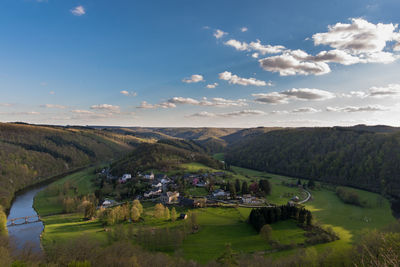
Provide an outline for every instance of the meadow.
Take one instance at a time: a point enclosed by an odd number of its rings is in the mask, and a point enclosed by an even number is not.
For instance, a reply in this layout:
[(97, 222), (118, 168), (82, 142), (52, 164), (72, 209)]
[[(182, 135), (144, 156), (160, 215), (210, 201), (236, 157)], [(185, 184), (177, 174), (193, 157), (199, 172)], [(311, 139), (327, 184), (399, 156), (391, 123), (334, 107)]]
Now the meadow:
[[(228, 208), (221, 207), (191, 210), (196, 212), (199, 226), (199, 231), (186, 237), (177, 252), (187, 259), (192, 259), (202, 263), (218, 258), (224, 251), (226, 244), (231, 244), (232, 249), (236, 252), (252, 253), (261, 251), (267, 253), (271, 252), (271, 248), (246, 221), (251, 209), (245, 208)], [(340, 240), (329, 243), (313, 246), (319, 251), (327, 248), (332, 249), (346, 249), (368, 229), (381, 229), (395, 221), (390, 209), (389, 201), (376, 194), (357, 189), (361, 199), (369, 202), (366, 208), (343, 203), (332, 190), (322, 187), (317, 190), (311, 190), (313, 198), (304, 206), (312, 211), (316, 222), (326, 227), (331, 227), (340, 235)], [(64, 241), (85, 234), (92, 236), (102, 241), (107, 242), (107, 234), (98, 220), (85, 221), (80, 213), (45, 216), (62, 212), (62, 206), (54, 201), (56, 197), (44, 190), (35, 197), (35, 207), (40, 215), (44, 216), (45, 230), (42, 236), (43, 244), (45, 248), (50, 244)], [(261, 178), (269, 179), (272, 185), (272, 192), (267, 198), (269, 203), (286, 204), (292, 195), (298, 195), (302, 198), (301, 191), (296, 187), (288, 187), (281, 182), (296, 183), (298, 179), (240, 168), (231, 166), (233, 179), (256, 181)], [(303, 230), (291, 221), (284, 221), (273, 224), (272, 239), (277, 240), (282, 244), (303, 243), (305, 239)], [(92, 168), (68, 176), (54, 183), (50, 187), (62, 189), (65, 183), (72, 183), (77, 186), (77, 191), (69, 191), (70, 196), (90, 193), (95, 190), (91, 181), (94, 176)], [(134, 224), (134, 229), (174, 228), (181, 226), (184, 222), (179, 220), (174, 222), (155, 218), (153, 212), (155, 203), (146, 201), (142, 203), (144, 207), (144, 214), (141, 222)], [(196, 163), (182, 165), (190, 173), (208, 168)], [(195, 188), (190, 190), (193, 195), (204, 195), (203, 188)], [(273, 253), (277, 258), (296, 251), (290, 250)], [(177, 213), (187, 213), (187, 209), (180, 207), (176, 207)]]

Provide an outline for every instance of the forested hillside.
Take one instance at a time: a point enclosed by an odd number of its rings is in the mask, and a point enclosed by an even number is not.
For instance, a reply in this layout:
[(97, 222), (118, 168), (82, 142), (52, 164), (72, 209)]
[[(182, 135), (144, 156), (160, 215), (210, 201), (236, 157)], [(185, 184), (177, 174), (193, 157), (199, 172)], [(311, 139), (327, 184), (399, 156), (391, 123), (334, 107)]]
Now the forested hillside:
[(167, 144), (162, 141), (155, 144), (142, 144), (124, 158), (112, 164), (111, 170), (114, 175), (121, 175), (126, 172), (134, 174), (138, 171), (159, 170), (167, 172), (168, 171), (175, 168), (179, 168), (179, 165), (183, 163), (197, 162), (213, 168), (223, 168), (222, 164), (218, 161), (203, 153), (196, 152), (193, 150), (183, 149), (179, 143), (172, 143)]
[(272, 131), (249, 139), (232, 146), (225, 155), (225, 160), (229, 164), (296, 177), (312, 179), (342, 185), (346, 185), (395, 196), (400, 196), (400, 132), (386, 133), (347, 128), (308, 128)]
[(127, 137), (87, 128), (71, 128), (29, 125), (25, 124), (12, 124), (0, 123), (0, 205), (8, 207), (15, 192), (28, 186), (37, 183), (54, 176), (94, 163), (118, 158), (132, 149), (127, 143), (135, 142)]

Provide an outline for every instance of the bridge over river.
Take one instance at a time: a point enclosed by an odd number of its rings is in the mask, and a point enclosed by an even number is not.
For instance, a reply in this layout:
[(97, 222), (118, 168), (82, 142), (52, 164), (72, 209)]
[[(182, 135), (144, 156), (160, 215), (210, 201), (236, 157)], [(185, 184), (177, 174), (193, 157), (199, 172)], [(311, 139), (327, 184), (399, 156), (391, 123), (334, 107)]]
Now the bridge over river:
[(25, 224), (41, 222), (41, 219), (39, 215), (32, 215), (28, 216), (20, 217), (16, 218), (8, 219), (7, 223), (7, 227), (9, 227), (21, 225)]

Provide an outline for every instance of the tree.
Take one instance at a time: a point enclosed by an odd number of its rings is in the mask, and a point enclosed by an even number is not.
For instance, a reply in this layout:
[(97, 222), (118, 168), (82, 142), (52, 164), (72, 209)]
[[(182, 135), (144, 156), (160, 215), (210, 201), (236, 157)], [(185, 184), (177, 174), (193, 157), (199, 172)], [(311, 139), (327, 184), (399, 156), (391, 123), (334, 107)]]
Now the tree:
[(229, 183), (228, 182), (229, 188), (229, 190), (231, 198), (236, 198), (236, 190), (234, 185)]
[(168, 207), (165, 207), (164, 212), (164, 218), (167, 220), (171, 219), (170, 218), (170, 211)]
[(143, 214), (143, 207), (139, 200), (138, 201), (137, 199), (133, 201), (133, 206), (137, 208), (139, 210), (140, 214)]
[(315, 183), (313, 179), (310, 179), (308, 182), (307, 187), (311, 189), (313, 189), (315, 187)]
[(297, 182), (297, 185), (300, 186), (302, 185), (301, 179), (299, 178)]
[(236, 179), (235, 182), (235, 189), (238, 194), (241, 190), (241, 187), (239, 179)]
[(228, 243), (226, 245), (224, 253), (217, 259), (217, 262), (223, 266), (237, 266), (238, 264), (235, 258), (235, 254), (232, 249), (231, 246), (232, 245)]
[(171, 211), (171, 219), (174, 223), (176, 221), (177, 217), (177, 215), (175, 207), (173, 207)]
[(241, 187), (242, 191), (243, 196), (244, 194), (248, 194), (249, 192), (248, 185), (246, 181), (245, 180), (242, 184), (242, 189)]
[(255, 182), (251, 184), (249, 188), (250, 191), (254, 194), (258, 193), (259, 192), (259, 188), (258, 183)]
[(308, 212), (307, 210), (306, 221), (307, 226), (311, 226), (312, 224), (312, 214), (309, 210)]
[(164, 216), (164, 212), (165, 208), (163, 205), (164, 204), (159, 203), (155, 205), (154, 214), (155, 217), (158, 218), (162, 218)]
[(131, 208), (131, 212), (130, 214), (131, 220), (135, 222), (139, 220), (141, 215), (141, 214), (138, 208), (136, 207), (138, 206), (134, 206)]
[(0, 204), (0, 236), (5, 235), (9, 234), (8, 233), (7, 228), (7, 218), (2, 206)]
[(89, 219), (91, 219), (95, 216), (96, 212), (96, 208), (94, 204), (93, 203), (88, 201), (88, 204), (87, 202), (84, 208), (84, 215), (85, 219), (91, 220)]
[(267, 242), (270, 241), (272, 232), (272, 229), (270, 225), (269, 224), (265, 224), (261, 229), (259, 235), (260, 233), (261, 238)]
[(270, 180), (265, 179), (261, 179), (259, 182), (259, 186), (262, 191), (267, 195), (269, 195), (271, 192), (271, 185), (269, 181)]

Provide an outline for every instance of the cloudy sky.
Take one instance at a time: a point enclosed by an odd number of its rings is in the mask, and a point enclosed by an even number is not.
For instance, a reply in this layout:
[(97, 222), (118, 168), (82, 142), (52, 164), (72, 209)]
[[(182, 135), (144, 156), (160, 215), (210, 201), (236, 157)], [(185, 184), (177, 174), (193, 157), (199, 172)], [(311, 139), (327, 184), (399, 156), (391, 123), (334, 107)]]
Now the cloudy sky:
[(53, 124), (144, 126), (206, 126), (229, 127), (284, 126), (321, 126), (367, 124), (400, 125), (400, 12), (400, 2), (396, 0), (269, 1), (207, 0), (200, 1), (182, 0), (137, 1), (123, 0), (1, 0), (0, 8), (0, 121), (18, 121)]

